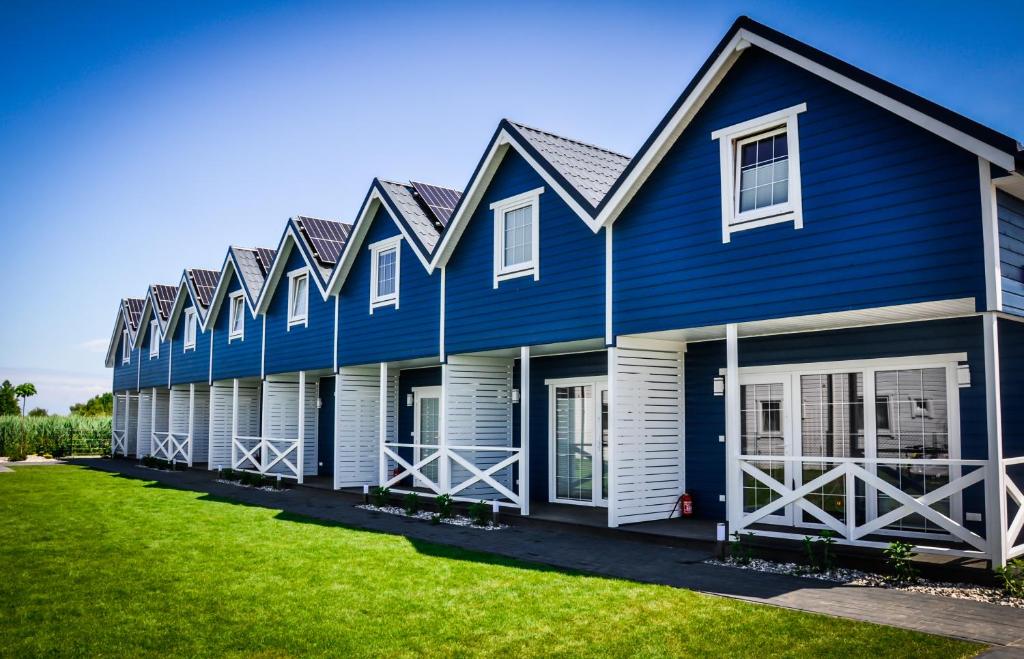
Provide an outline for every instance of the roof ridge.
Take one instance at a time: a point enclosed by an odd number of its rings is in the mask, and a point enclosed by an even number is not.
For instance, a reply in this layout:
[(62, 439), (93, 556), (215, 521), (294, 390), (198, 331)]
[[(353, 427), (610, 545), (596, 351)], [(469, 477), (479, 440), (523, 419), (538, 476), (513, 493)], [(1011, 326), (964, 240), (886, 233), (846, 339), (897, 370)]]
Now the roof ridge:
[(418, 184), (452, 191), (460, 194), (461, 195), (464, 191), (458, 188), (447, 186), (449, 185), (440, 185), (432, 183), (428, 183), (423, 181), (415, 181), (410, 179), (410, 184)]
[(518, 128), (530, 130), (573, 143), (582, 146), (596, 150), (618, 157), (629, 160), (633, 157), (597, 145), (561, 135), (542, 129), (505, 118), (507, 122)]
[(296, 214), (293, 219), (309, 219), (327, 222), (342, 224), (350, 224), (342, 220), (330, 219), (316, 216), (312, 215)]

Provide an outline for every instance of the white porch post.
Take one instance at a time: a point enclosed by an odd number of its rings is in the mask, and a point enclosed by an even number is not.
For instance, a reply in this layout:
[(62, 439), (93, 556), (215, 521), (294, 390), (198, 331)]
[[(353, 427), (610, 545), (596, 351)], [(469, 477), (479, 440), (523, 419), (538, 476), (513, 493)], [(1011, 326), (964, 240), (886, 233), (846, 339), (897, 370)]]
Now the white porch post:
[(305, 417), (305, 396), (306, 374), (304, 371), (299, 371), (298, 412), (297, 417), (298, 421), (297, 468), (297, 483), (303, 484), (304, 466)]
[(195, 396), (195, 385), (190, 383), (189, 388), (189, 404), (188, 427), (187, 450), (187, 465), (192, 468), (193, 458), (193, 434), (194, 418)]
[(125, 457), (127, 457), (127, 435), (130, 422), (130, 394), (126, 392), (124, 396), (125, 405), (124, 406), (125, 411), (124, 415), (124, 419), (122, 441), (122, 447)]
[(156, 427), (155, 423), (156, 419), (157, 395), (157, 387), (152, 387), (151, 392), (150, 419), (150, 437), (149, 454), (152, 455), (155, 453), (156, 431)]
[(172, 458), (170, 451), (172, 443), (171, 439), (171, 435), (173, 431), (174, 423), (174, 411), (172, 388), (168, 387), (167, 410), (167, 423), (166, 432), (164, 438), (165, 440), (162, 459), (170, 461)]
[(335, 388), (333, 417), (334, 421), (334, 426), (332, 430), (333, 435), (331, 460), (333, 465), (332, 471), (333, 475), (333, 489), (340, 489), (341, 485), (341, 472), (339, 464), (339, 457), (340, 425), (341, 423), (340, 412), (342, 401), (342, 374), (340, 370), (335, 369)]
[(439, 402), (439, 449), (440, 455), (439, 459), (438, 484), (443, 494), (451, 491), (451, 461), (448, 446), (448, 385), (449, 368), (447, 364), (442, 364), (442, 381), (441, 394)]
[(519, 493), (521, 501), (520, 508), (521, 515), (528, 516), (530, 508), (530, 483), (529, 479), (530, 465), (530, 366), (531, 348), (523, 345), (520, 356), (520, 438)]
[(231, 438), (231, 468), (234, 469), (237, 464), (236, 444), (238, 433), (238, 411), (239, 403), (238, 399), (239, 389), (239, 382), (236, 377), (233, 381), (232, 415)]
[(986, 537), (993, 567), (1006, 565), (1009, 539), (1007, 535), (1008, 525), (1006, 499), (1005, 471), (1003, 465), (1000, 386), (1000, 367), (997, 318), (993, 312), (984, 312), (983, 320), (988, 448), (988, 476), (986, 484)]
[(378, 442), (379, 458), (379, 485), (382, 486), (388, 481), (387, 464), (387, 458), (385, 452), (385, 444), (387, 437), (387, 418), (388, 402), (387, 398), (388, 378), (388, 366), (387, 362), (380, 362), (379, 385), (379, 403), (378, 426), (379, 444)]
[(618, 387), (617, 354), (617, 348), (612, 346), (607, 349), (608, 368), (608, 395), (609, 413), (608, 442), (608, 490), (605, 494), (608, 501), (608, 526), (615, 529), (618, 525), (617, 485), (617, 454), (616, 447), (617, 408), (616, 399)]
[(727, 355), (725, 393), (726, 463), (726, 489), (727, 517), (730, 534), (737, 529), (741, 520), (743, 507), (742, 502), (741, 474), (738, 465), (738, 457), (740, 453), (740, 386), (738, 372), (738, 328), (736, 324), (727, 324), (726, 329), (726, 341)]

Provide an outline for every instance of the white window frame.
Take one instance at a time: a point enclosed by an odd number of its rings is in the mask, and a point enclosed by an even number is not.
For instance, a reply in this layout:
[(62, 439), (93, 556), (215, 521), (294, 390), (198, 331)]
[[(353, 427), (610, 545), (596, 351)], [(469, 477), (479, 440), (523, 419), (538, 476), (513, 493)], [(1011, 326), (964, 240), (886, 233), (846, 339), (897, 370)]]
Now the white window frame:
[(159, 326), (158, 321), (154, 320), (150, 322), (150, 333), (149, 337), (150, 341), (149, 354), (149, 358), (152, 359), (159, 358), (160, 349)]
[[(539, 280), (539, 239), (540, 207), (539, 198), (545, 189), (541, 187), (492, 203), (490, 207), (494, 214), (494, 269), (493, 288), (498, 289), (499, 282), (509, 279), (531, 275), (535, 281)], [(510, 266), (504, 266), (505, 236), (505, 215), (509, 212), (523, 208), (532, 205), (531, 224), (531, 257), (529, 261)]]
[[(371, 244), (368, 248), (371, 254), (370, 303), (369, 311), (371, 315), (375, 309), (387, 306), (393, 306), (397, 310), (399, 306), (401, 243), (400, 235)], [(380, 255), (393, 249), (395, 253), (395, 279), (394, 292), (386, 295), (378, 295), (378, 279), (379, 275), (378, 260)]]
[(191, 350), (195, 350), (196, 346), (197, 328), (196, 320), (197, 318), (195, 309), (191, 307), (184, 310), (184, 327), (183, 352)]
[[(243, 291), (239, 290), (234, 292), (229, 295), (229, 311), (228, 330), (229, 328), (228, 341), (229, 345), (234, 340), (244, 341), (245, 327), (245, 303)], [(236, 304), (238, 307), (237, 314), (241, 316), (241, 324), (239, 330), (235, 331), (236, 309)]]
[[(711, 132), (712, 140), (718, 140), (720, 152), (722, 225), (723, 243), (729, 243), (733, 232), (781, 223), (793, 222), (795, 229), (801, 229), (803, 225), (798, 124), (798, 115), (806, 110), (806, 104), (802, 103), (779, 111)], [(743, 212), (739, 212), (739, 149), (744, 144), (782, 131), (786, 132), (788, 157), (788, 202)]]
[[(609, 391), (608, 376), (585, 376), (579, 377), (544, 379), (548, 391), (548, 502), (591, 507), (608, 507), (609, 503), (608, 493), (603, 490), (601, 475), (602, 464), (601, 447), (602, 442), (601, 431), (602, 418), (601, 399), (601, 391)], [(592, 387), (594, 406), (592, 424), (593, 424), (595, 457), (592, 472), (592, 497), (590, 501), (558, 498), (557, 494), (556, 477), (556, 443), (555, 439), (556, 429), (556, 391), (558, 387), (588, 386)], [(609, 470), (611, 466), (610, 446), (609, 444)], [(609, 472), (609, 486), (611, 486), (611, 476)], [(609, 396), (609, 414), (611, 401)]]
[(126, 328), (122, 333), (122, 365), (130, 363), (131, 357), (131, 348), (129, 342), (129, 332)]
[[(310, 274), (307, 266), (288, 272), (287, 328), (289, 331), (294, 326), (301, 325), (308, 328), (309, 300), (311, 283)], [(297, 280), (304, 277), (306, 281), (306, 300), (305, 313), (300, 315), (293, 315), (293, 298)]]

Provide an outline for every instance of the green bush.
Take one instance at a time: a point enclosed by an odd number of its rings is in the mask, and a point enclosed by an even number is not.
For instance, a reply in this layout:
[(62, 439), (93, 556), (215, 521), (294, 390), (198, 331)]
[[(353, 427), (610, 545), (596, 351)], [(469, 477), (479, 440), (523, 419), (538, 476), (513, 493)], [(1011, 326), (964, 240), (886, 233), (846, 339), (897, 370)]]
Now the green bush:
[(445, 519), (452, 517), (453, 511), (453, 498), (448, 494), (442, 494), (437, 496), (435, 500), (438, 510), (438, 518)]
[(490, 525), (491, 507), (488, 502), (483, 500), (469, 505), (468, 511), (472, 524), (479, 526), (486, 526)]
[(995, 572), (1002, 583), (1005, 593), (1012, 597), (1024, 598), (1024, 560), (1018, 558), (1009, 561), (1006, 566), (996, 568)]
[(403, 503), (406, 514), (411, 515), (415, 515), (420, 512), (421, 506), (420, 495), (415, 492), (409, 492), (404, 496)]
[(25, 417), (8, 415), (0, 417), (0, 455), (11, 457), (22, 454), (48, 454), (58, 458), (74, 454), (102, 454), (109, 451), (111, 439), (111, 418), (67, 416)]
[(916, 583), (918, 579), (918, 572), (912, 563), (911, 559), (916, 555), (913, 551), (913, 546), (908, 543), (900, 541), (893, 541), (887, 548), (883, 550), (890, 568), (892, 571), (894, 581), (899, 584), (912, 583)]
[(388, 488), (378, 486), (371, 489), (370, 493), (372, 504), (378, 507), (384, 507), (390, 504), (390, 489)]

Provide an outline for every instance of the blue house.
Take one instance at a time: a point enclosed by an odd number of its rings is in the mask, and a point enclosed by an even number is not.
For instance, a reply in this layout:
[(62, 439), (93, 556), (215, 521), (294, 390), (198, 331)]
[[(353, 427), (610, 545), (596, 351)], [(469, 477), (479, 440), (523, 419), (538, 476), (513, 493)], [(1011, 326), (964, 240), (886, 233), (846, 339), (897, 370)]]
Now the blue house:
[(113, 385), (114, 407), (112, 417), (112, 436), (111, 451), (112, 455), (134, 455), (137, 450), (138, 414), (139, 351), (135, 348), (133, 342), (138, 330), (143, 301), (139, 298), (124, 298), (120, 302), (105, 361), (106, 366), (113, 369)]
[[(275, 253), (232, 248), (208, 301), (186, 278), (173, 316), (174, 295), (151, 286), (133, 327), (128, 303), (122, 303), (107, 359), (126, 410), (119, 432), (130, 434), (132, 373), (137, 391), (137, 453), (168, 454), (168, 388), (211, 386), (211, 462), (291, 477), (332, 477), (335, 488), (365, 485), (491, 501), (529, 515), (652, 529), (681, 514), (726, 524), (729, 532), (795, 540), (829, 530), (840, 544), (880, 549), (899, 537), (920, 551), (1003, 562), (1024, 554), (1024, 410), (1014, 403), (1024, 390), (1024, 154), (1017, 141), (747, 18), (738, 19), (633, 157), (505, 120), (496, 129), (464, 191), (374, 179), (353, 225), (300, 216), (290, 220)], [(190, 304), (208, 341), (206, 370), (185, 350), (180, 318)]]
[[(334, 487), (338, 488), (388, 482), (399, 461), (418, 464), (426, 476), (415, 480), (437, 482), (437, 449), (439, 428), (441, 273), (430, 273), (429, 263), (462, 192), (417, 182), (401, 183), (377, 179), (373, 180), (329, 286), (328, 293), (337, 296), (339, 311), (337, 358), (338, 370), (335, 383)], [(383, 409), (388, 443), (408, 446), (385, 446), (385, 461), (380, 461), (380, 417)], [(381, 406), (381, 390), (386, 404)]]
[(307, 475), (329, 475), (334, 465), (328, 450), (321, 457), (319, 447), (333, 444), (333, 423), (319, 424), (318, 409), (333, 407), (329, 399), (325, 405), (321, 397), (333, 392), (338, 322), (338, 300), (326, 294), (327, 284), (353, 228), (350, 224), (303, 216), (289, 219), (255, 307), (263, 322), (263, 349), (260, 436), (246, 441), (241, 466), (265, 473), (279, 473), (302, 480)]
[(166, 338), (166, 329), (171, 310), (178, 291), (178, 286), (155, 284), (148, 287), (139, 318), (139, 329), (134, 338), (134, 346), (139, 356), (138, 383), (138, 428), (137, 457), (144, 457), (150, 455), (170, 459), (168, 437), (170, 402), (170, 368), (172, 361), (170, 343)]
[(260, 436), (260, 395), (263, 348), (263, 319), (256, 314), (255, 306), (276, 253), (275, 249), (232, 247), (227, 252), (204, 324), (211, 337), (210, 388), (209, 469), (234, 466), (241, 457), (234, 448), (233, 437), (238, 436), (250, 438)]

